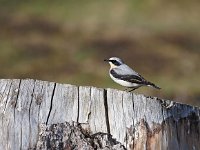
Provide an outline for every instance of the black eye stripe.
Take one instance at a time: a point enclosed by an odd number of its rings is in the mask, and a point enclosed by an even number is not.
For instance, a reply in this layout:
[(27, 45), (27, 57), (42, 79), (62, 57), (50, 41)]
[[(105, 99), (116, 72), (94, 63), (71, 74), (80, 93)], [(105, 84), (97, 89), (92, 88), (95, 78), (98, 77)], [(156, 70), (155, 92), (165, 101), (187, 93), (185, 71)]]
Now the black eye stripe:
[(110, 60), (114, 65), (119, 66), (121, 65), (121, 63), (115, 60)]

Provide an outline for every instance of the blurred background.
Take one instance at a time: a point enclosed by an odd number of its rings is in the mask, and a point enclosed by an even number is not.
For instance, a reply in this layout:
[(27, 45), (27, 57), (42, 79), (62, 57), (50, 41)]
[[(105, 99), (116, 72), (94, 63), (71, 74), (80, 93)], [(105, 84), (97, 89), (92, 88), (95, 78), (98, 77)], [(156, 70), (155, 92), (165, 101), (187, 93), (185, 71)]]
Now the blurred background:
[(77, 1), (71, 0), (63, 1), (59, 0), (55, 1), (48, 1), (44, 0), (40, 1), (14, 0), (9, 1), (5, 0), (0, 0), (0, 78), (29, 78), (52, 81), (76, 85), (82, 85), (95, 86), (103, 88), (116, 88), (121, 90), (125, 89), (113, 82), (108, 75), (109, 65), (102, 60), (112, 56), (116, 56), (121, 58), (144, 77), (160, 86), (163, 89), (160, 91), (146, 87), (142, 87), (134, 92), (166, 99), (172, 99), (176, 101), (200, 106), (200, 1), (196, 0), (167, 0), (108, 0), (87, 0)]

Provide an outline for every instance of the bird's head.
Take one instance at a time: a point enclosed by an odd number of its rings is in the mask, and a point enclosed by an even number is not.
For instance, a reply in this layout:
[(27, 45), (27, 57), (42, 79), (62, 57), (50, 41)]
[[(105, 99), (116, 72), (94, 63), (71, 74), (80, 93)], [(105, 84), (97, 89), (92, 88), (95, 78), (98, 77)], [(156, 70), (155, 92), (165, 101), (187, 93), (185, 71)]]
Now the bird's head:
[(108, 62), (109, 62), (109, 63), (111, 67), (111, 68), (115, 68), (123, 64), (123, 62), (120, 58), (114, 57), (112, 57), (108, 59), (103, 60)]

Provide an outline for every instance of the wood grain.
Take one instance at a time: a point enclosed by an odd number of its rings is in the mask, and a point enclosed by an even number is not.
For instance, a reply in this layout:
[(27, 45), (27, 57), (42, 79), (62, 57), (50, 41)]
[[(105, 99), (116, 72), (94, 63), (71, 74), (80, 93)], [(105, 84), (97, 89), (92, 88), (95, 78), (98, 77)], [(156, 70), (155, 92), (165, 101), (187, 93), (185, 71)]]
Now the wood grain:
[[(37, 149), (47, 149), (54, 148), (56, 149), (73, 148), (73, 146), (78, 149), (93, 149), (97, 148), (102, 149), (114, 149), (114, 147), (118, 149), (154, 150), (161, 150), (174, 149), (178, 150), (187, 149), (200, 149), (200, 108), (167, 100), (159, 99), (155, 97), (145, 97), (145, 96), (112, 89), (103, 89), (94, 87), (80, 86), (78, 87), (73, 85), (56, 83), (52, 82), (29, 79), (22, 80), (16, 79), (0, 79), (0, 150)], [(78, 141), (81, 141), (81, 146)]]

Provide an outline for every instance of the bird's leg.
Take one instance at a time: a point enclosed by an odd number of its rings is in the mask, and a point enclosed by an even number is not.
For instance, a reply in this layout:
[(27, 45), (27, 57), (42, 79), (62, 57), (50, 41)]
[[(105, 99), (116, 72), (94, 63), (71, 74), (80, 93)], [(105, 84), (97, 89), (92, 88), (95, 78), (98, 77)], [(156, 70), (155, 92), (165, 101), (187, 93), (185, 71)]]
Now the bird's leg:
[(133, 91), (137, 88), (132, 88), (132, 89), (127, 92), (129, 92)]
[(135, 91), (134, 90), (140, 87), (136, 87), (134, 88), (133, 88), (127, 92)]

